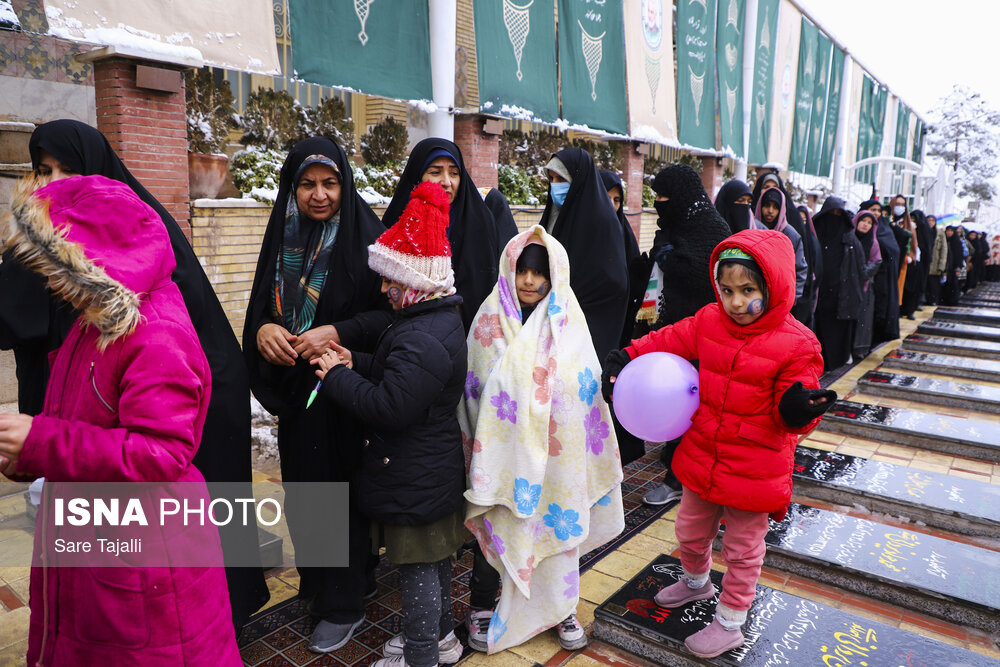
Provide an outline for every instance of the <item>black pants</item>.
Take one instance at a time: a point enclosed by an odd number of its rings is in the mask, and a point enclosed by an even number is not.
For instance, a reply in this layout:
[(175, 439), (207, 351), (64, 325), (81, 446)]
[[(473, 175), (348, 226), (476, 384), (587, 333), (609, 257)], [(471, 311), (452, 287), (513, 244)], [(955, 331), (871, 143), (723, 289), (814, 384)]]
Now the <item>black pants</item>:
[(928, 275), (928, 278), (926, 288), (926, 303), (929, 305), (937, 305), (941, 300), (942, 289), (941, 276), (940, 274), (936, 275)]
[(824, 361), (824, 371), (832, 371), (848, 363), (853, 345), (853, 335), (855, 320), (843, 320), (836, 318), (836, 310), (816, 310), (816, 334), (822, 348), (822, 354)]
[(500, 574), (491, 566), (482, 552), (477, 540), (473, 548), (473, 565), (470, 583), (470, 607), (475, 610), (490, 610), (494, 609), (500, 588)]

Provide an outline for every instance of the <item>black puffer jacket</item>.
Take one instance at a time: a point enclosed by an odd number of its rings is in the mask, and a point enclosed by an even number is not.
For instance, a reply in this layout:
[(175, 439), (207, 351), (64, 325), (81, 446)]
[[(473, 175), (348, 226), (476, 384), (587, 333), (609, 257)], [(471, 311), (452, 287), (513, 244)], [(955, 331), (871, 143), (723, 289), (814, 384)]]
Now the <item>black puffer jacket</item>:
[(366, 424), (361, 468), (356, 477), (360, 510), (369, 517), (386, 525), (425, 525), (461, 509), (465, 487), (464, 455), (456, 411), (464, 386), (467, 370), (466, 338), (458, 308), (462, 300), (458, 295), (414, 304), (398, 312), (392, 324), (381, 334), (373, 355), (353, 351), (354, 372), (340, 365), (330, 370), (322, 385), (326, 396), (356, 413)]

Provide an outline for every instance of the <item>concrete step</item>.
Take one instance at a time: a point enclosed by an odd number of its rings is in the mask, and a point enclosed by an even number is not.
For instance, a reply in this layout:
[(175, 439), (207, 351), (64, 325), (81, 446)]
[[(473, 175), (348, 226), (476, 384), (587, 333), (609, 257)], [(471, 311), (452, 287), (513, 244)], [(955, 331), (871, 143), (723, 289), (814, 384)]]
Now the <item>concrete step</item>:
[(963, 383), (917, 376), (900, 374), (876, 370), (871, 370), (858, 379), (858, 389), (873, 395), (897, 398), (929, 404), (960, 408), (1000, 415), (1000, 388), (970, 383)]
[(992, 308), (962, 307), (938, 307), (933, 314), (933, 320), (939, 320), (950, 321), (997, 327), (1000, 326), (1000, 310)]
[(950, 355), (937, 354), (901, 349), (895, 349), (884, 357), (882, 363), (883, 367), (931, 373), (965, 379), (989, 382), (1000, 382), (1000, 360), (990, 360)]
[(917, 410), (882, 406), (852, 401), (838, 401), (820, 422), (818, 427), (822, 430), (925, 449), (936, 452), (1000, 463), (1000, 426), (992, 422), (940, 415)]
[(979, 358), (993, 360), (1000, 360), (1000, 342), (991, 342), (972, 339), (929, 335), (914, 333), (903, 339), (901, 348), (906, 350), (919, 351), (943, 354), (962, 355), (974, 355)]
[(795, 494), (849, 507), (862, 507), (870, 512), (894, 515), (937, 528), (965, 535), (994, 538), (1000, 534), (1000, 485), (996, 485), (864, 458), (798, 445), (795, 454), (793, 478)]
[(946, 336), (958, 338), (963, 338), (993, 342), (1000, 342), (1000, 328), (995, 327), (940, 320), (932, 318), (919, 324), (916, 333), (937, 336)]

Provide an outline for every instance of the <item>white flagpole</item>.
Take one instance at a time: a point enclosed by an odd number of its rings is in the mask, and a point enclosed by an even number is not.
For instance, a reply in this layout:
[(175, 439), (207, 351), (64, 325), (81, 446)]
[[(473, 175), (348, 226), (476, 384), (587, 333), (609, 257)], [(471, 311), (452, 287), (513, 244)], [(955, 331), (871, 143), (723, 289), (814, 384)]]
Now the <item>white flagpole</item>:
[(457, 18), (457, 9), (456, 0), (428, 0), (429, 14), (429, 28), (433, 99), (438, 110), (429, 115), (429, 135), (454, 140), (454, 121), (452, 113), (455, 96), (455, 65)]

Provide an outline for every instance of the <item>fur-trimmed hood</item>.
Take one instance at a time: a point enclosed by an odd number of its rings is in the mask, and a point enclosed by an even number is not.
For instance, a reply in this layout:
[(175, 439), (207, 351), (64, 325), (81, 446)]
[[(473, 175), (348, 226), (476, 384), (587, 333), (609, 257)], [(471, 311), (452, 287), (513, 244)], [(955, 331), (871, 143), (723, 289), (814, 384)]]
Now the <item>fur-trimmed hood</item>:
[(25, 265), (48, 279), (50, 289), (78, 309), (84, 322), (94, 326), (101, 332), (99, 344), (102, 348), (133, 331), (140, 321), (140, 303), (144, 295), (169, 281), (175, 262), (168, 235), (158, 215), (124, 184), (98, 175), (63, 178), (35, 191), (34, 179), (25, 179), (15, 191), (5, 246)]

